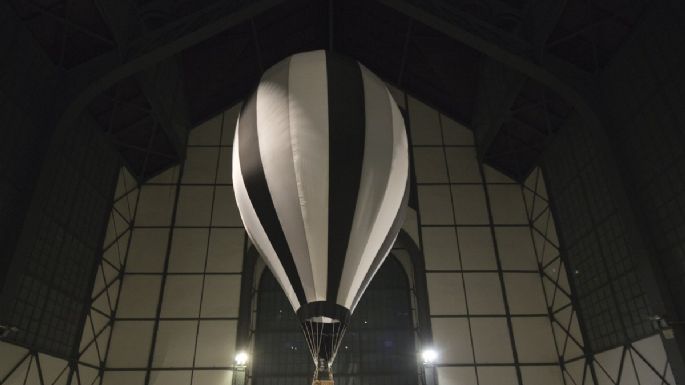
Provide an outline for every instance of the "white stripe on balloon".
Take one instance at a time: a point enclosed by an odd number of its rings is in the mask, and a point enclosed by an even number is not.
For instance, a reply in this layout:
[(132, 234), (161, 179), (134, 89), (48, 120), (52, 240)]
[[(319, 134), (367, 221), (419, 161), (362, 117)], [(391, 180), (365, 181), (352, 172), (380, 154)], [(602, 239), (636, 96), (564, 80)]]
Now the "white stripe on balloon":
[(292, 255), (297, 264), (302, 263), (310, 264), (313, 275), (314, 296), (307, 295), (308, 301), (326, 301), (328, 258), (328, 210), (329, 182), (329, 153), (328, 94), (325, 51), (313, 51), (292, 56), (289, 69), (289, 92), (288, 96), (291, 140), (299, 198), (299, 204), (304, 222), (306, 238), (309, 246), (309, 259), (305, 260), (303, 255)]
[[(242, 221), (245, 226), (245, 229), (253, 244), (265, 260), (265, 262), (283, 289), (288, 299), (295, 310), (299, 309), (301, 305), (298, 300), (293, 288), (277, 255), (256, 213), (252, 203), (248, 195), (241, 172), (239, 152), (240, 146), (234, 145), (233, 150), (232, 168), (233, 178), (233, 188)], [(238, 144), (239, 131), (236, 127), (234, 144)]]

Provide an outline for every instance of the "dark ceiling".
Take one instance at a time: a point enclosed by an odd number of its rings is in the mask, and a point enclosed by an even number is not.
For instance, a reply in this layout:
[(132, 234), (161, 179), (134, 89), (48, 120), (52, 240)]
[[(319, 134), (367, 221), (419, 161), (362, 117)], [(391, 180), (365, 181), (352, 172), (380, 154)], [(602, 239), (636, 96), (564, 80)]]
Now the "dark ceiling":
[[(9, 0), (17, 15), (55, 65), (75, 79), (109, 56), (123, 64), (173, 41), (186, 46), (121, 79), (91, 98), (86, 112), (93, 115), (134, 174), (143, 181), (182, 159), (186, 130), (241, 100), (257, 82), (263, 70), (293, 53), (316, 49), (332, 49), (354, 57), (385, 79), (477, 131), (479, 155), (484, 162), (521, 181), (533, 167), (549, 140), (574, 108), (553, 89), (516, 72), (503, 92), (495, 92), (485, 69), (502, 65), (427, 19), (433, 16), (538, 65), (550, 57), (590, 77), (598, 75), (630, 33), (648, 6), (648, 1), (594, 0), (432, 0), (327, 1), (315, 0), (274, 1), (160, 0), (123, 0), (115, 3), (102, 0)], [(203, 28), (234, 17), (237, 21), (190, 44), (183, 39)], [(508, 93), (496, 112), (500, 118), (481, 125), (479, 118), (488, 99), (496, 100)]]
[[(196, 123), (207, 119), (243, 98), (258, 81), (262, 71), (295, 52), (330, 48), (354, 57), (387, 81), (397, 84), (461, 121), (468, 122), (472, 115), (480, 54), (422, 24), (411, 24), (407, 17), (376, 2), (334, 2), (331, 15), (328, 1), (294, 1), (277, 6), (252, 19), (181, 53), (191, 121)], [(329, 21), (332, 16), (332, 30)]]

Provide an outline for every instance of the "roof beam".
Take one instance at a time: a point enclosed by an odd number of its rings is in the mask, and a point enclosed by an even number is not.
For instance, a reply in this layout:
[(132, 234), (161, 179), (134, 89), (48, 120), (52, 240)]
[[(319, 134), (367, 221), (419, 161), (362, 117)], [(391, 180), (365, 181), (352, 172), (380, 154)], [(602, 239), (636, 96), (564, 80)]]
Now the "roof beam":
[(286, 0), (263, 0), (252, 2), (238, 10), (217, 8), (230, 6), (225, 2), (219, 2), (217, 7), (211, 7), (173, 23), (157, 32), (149, 34), (131, 43), (123, 56), (118, 52), (110, 52), (70, 71), (63, 85), (67, 97), (61, 109), (62, 112), (56, 130), (68, 130), (71, 125), (88, 105), (93, 98), (108, 89), (119, 81), (151, 67), (180, 52), (212, 37), (232, 27), (248, 21), (255, 16), (285, 1)]
[(481, 71), (478, 84), (475, 109), (471, 124), (475, 137), (477, 154), (480, 161), (484, 161), (492, 143), (498, 134), (503, 123), (509, 118), (511, 109), (516, 98), (524, 86), (526, 77), (519, 72), (511, 69), (502, 63), (489, 59), (485, 59)]
[[(559, 74), (555, 72), (557, 68), (550, 68), (546, 65), (536, 63), (527, 53), (531, 52), (531, 48), (521, 50), (513, 49), (500, 36), (485, 38), (475, 32), (466, 29), (430, 13), (403, 0), (376, 0), (381, 3), (417, 21), (429, 26), (499, 62), (516, 71), (548, 87), (567, 100), (574, 106), (584, 112), (590, 107), (582, 94), (576, 87), (575, 81), (564, 77), (564, 73)], [(596, 115), (590, 111), (588, 115)]]
[[(483, 70), (487, 74), (481, 100), (488, 97), (500, 98), (489, 105), (476, 106), (483, 110), (477, 113), (482, 121), (475, 123), (482, 124), (488, 123), (486, 127), (471, 127), (476, 130), (485, 128), (488, 132), (481, 138), (483, 147), (490, 144), (495, 137), (515, 98), (527, 77), (548, 88), (574, 107), (587, 123), (594, 127), (601, 127), (601, 121), (595, 110), (596, 95), (595, 82), (591, 75), (578, 70), (560, 60), (547, 55), (540, 59), (534, 59), (538, 50), (530, 42), (520, 42), (512, 47), (512, 38), (492, 33), (485, 34), (475, 30), (469, 23), (465, 23), (470, 29), (445, 20), (441, 17), (411, 4), (405, 0), (377, 0), (382, 4), (416, 21), (429, 26), (462, 43), (480, 52), (497, 63)], [(508, 86), (500, 95), (489, 93), (494, 89), (502, 90), (503, 85), (494, 83), (498, 80), (504, 79)], [(541, 31), (551, 32), (553, 26), (549, 23), (544, 23), (539, 27)], [(479, 149), (481, 156), (487, 152), (487, 147)], [(491, 118), (483, 118), (486, 114), (491, 114)], [(535, 44), (544, 43), (545, 38)]]
[[(176, 57), (170, 57), (138, 73), (135, 78), (151, 107), (150, 114), (158, 124), (173, 147), (174, 154), (166, 154), (167, 157), (171, 157), (177, 160), (183, 158), (185, 153), (185, 144), (189, 123), (182, 82), (182, 71)], [(146, 28), (141, 19), (129, 16), (134, 9), (130, 1), (123, 1), (112, 2), (100, 0), (94, 0), (101, 16), (112, 32), (122, 57), (127, 51), (132, 38), (131, 32), (144, 35)]]

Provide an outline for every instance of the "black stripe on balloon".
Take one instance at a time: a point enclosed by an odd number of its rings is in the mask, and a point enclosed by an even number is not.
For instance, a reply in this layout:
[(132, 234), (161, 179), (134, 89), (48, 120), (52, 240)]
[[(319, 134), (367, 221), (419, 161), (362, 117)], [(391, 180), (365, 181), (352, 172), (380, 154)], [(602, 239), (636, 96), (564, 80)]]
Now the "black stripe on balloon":
[(257, 127), (257, 110), (256, 106), (257, 100), (257, 93), (255, 89), (247, 103), (243, 106), (238, 127), (239, 133), (239, 155), (241, 172), (249, 198), (272, 246), (278, 257), (301, 305), (307, 303), (304, 291), (293, 257), (277, 215), (268, 186), (261, 160)]
[(409, 179), (408, 178), (400, 207), (388, 233), (385, 238), (366, 275), (361, 285), (359, 290), (355, 295), (354, 301), (352, 302), (352, 306), (356, 306), (361, 297), (370, 283), (379, 267), (385, 260), (391, 249), (404, 222), (410, 193)]
[(329, 135), (329, 186), (328, 243), (327, 300), (336, 302), (354, 217), (362, 170), (365, 139), (365, 105), (362, 74), (358, 63), (353, 59), (331, 52), (326, 52), (326, 60), (328, 91)]

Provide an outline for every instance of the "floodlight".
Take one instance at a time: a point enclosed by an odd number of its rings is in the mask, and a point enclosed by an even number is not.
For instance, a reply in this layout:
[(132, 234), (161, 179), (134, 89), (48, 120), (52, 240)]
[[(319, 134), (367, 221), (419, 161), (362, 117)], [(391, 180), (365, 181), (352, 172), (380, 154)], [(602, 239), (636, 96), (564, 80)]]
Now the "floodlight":
[(438, 352), (433, 349), (428, 348), (430, 349), (424, 349), (421, 356), (422, 356), (423, 364), (426, 365), (431, 365), (435, 363), (438, 357)]
[(240, 352), (236, 354), (235, 358), (235, 362), (236, 366), (241, 367), (245, 367), (247, 364), (249, 357), (247, 353), (245, 352)]

